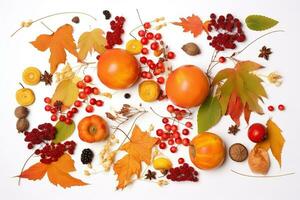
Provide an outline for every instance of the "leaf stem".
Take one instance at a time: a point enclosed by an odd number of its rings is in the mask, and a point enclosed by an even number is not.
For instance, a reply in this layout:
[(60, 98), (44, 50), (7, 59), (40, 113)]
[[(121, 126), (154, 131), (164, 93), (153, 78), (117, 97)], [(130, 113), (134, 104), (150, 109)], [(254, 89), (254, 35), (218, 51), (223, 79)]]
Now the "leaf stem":
[(273, 178), (287, 176), (296, 174), (293, 172), (284, 174), (274, 175), (267, 176), (259, 175), (250, 175), (241, 173), (231, 169), (232, 172), (241, 176), (243, 176), (253, 178)]
[(54, 31), (53, 30), (48, 27), (50, 26), (47, 26), (43, 21), (39, 22), (51, 32), (54, 33)]
[[(48, 18), (59, 15), (70, 14), (79, 14), (87, 16), (91, 18), (96, 21), (97, 19), (93, 16), (89, 14), (83, 12), (71, 11), (69, 12), (61, 12), (48, 15), (37, 19), (32, 21), (31, 23), (33, 24), (34, 23), (42, 20)], [(18, 32), (24, 28), (23, 26), (20, 26), (16, 31), (11, 34), (11, 38), (12, 37)]]
[(18, 181), (18, 185), (20, 186), (21, 182), (21, 174), (22, 174), (24, 170), (26, 165), (31, 158), (35, 155), (35, 152), (33, 152), (27, 159), (23, 165), (21, 169), (21, 170)]

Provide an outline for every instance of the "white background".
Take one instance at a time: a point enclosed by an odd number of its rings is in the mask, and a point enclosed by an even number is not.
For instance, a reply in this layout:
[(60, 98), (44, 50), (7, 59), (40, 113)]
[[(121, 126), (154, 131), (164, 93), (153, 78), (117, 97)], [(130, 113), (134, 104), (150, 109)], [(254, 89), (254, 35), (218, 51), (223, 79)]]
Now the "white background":
[[(31, 0), (22, 1), (12, 0), (2, 0), (0, 4), (0, 46), (1, 60), (0, 85), (1, 89), (0, 124), (0, 193), (2, 199), (120, 199), (181, 199), (185, 198), (200, 199), (265, 199), (279, 200), (284, 199), (299, 199), (299, 169), (300, 165), (299, 146), (299, 114), (300, 110), (299, 97), (299, 21), (300, 17), (298, 1), (294, 0), (279, 1), (255, 0), (240, 1), (232, 0), (200, 0), (144, 1), (88, 0), (84, 1), (50, 0), (37, 1)], [(34, 19), (53, 13), (65, 11), (80, 11), (89, 13), (98, 18), (96, 23), (88, 17), (80, 16), (82, 22), (75, 26), (75, 39), (81, 33), (95, 27), (99, 27), (107, 30), (108, 26), (102, 14), (102, 9), (110, 9), (114, 15), (123, 15), (127, 19), (125, 28), (127, 32), (139, 24), (135, 8), (139, 9), (144, 21), (151, 20), (160, 16), (165, 16), (168, 21), (176, 21), (180, 17), (188, 16), (194, 13), (198, 15), (203, 19), (207, 19), (210, 13), (225, 14), (230, 12), (243, 20), (250, 14), (261, 14), (275, 18), (281, 22), (274, 29), (284, 29), (286, 33), (277, 33), (260, 40), (238, 58), (254, 60), (266, 66), (260, 73), (265, 75), (272, 71), (279, 71), (284, 77), (283, 85), (279, 88), (266, 84), (269, 97), (265, 102), (264, 109), (270, 104), (277, 105), (282, 102), (288, 109), (284, 112), (267, 113), (263, 116), (252, 115), (251, 122), (264, 122), (270, 117), (281, 126), (286, 140), (286, 144), (283, 151), (283, 164), (281, 170), (273, 157), (271, 170), (268, 175), (274, 175), (296, 171), (296, 175), (279, 178), (250, 178), (242, 177), (232, 173), (230, 168), (247, 174), (251, 174), (246, 162), (239, 164), (227, 159), (225, 163), (221, 168), (210, 171), (200, 171), (200, 183), (173, 183), (161, 188), (155, 184), (142, 181), (138, 181), (122, 191), (115, 191), (116, 179), (112, 172), (108, 174), (102, 173), (89, 177), (83, 175), (83, 168), (79, 160), (81, 149), (88, 147), (92, 148), (98, 153), (103, 143), (91, 145), (80, 142), (76, 133), (71, 137), (79, 143), (75, 156), (77, 172), (72, 175), (83, 179), (91, 185), (83, 187), (76, 187), (64, 190), (49, 183), (46, 177), (41, 181), (36, 182), (23, 180), (21, 186), (17, 186), (17, 179), (12, 177), (18, 174), (23, 163), (31, 153), (26, 147), (22, 135), (17, 134), (15, 127), (16, 118), (13, 113), (17, 104), (15, 100), (15, 92), (19, 87), (18, 83), (21, 79), (21, 71), (28, 66), (37, 66), (42, 70), (48, 70), (48, 53), (42, 53), (33, 48), (28, 42), (33, 40), (39, 33), (50, 33), (43, 26), (38, 23), (18, 33), (14, 38), (10, 38), (10, 34), (17, 28), (21, 21), (29, 19)], [(203, 35), (195, 39), (189, 34), (182, 34), (180, 27), (169, 25), (162, 32), (167, 43), (177, 54), (177, 59), (172, 63), (175, 67), (184, 64), (195, 64), (206, 70), (212, 51)], [(42, 101), (45, 96), (51, 96), (55, 87), (45, 87), (41, 84), (32, 88), (36, 94), (36, 103), (30, 107), (30, 120), (32, 127), (49, 120), (49, 115), (43, 111), (43, 105)], [(227, 127), (233, 123), (226, 117), (210, 131), (220, 134), (228, 147), (235, 142), (242, 142), (250, 149), (253, 145), (248, 140), (246, 134), (247, 126), (243, 123), (237, 136), (227, 135)], [(183, 43), (194, 41), (200, 45), (203, 53), (199, 56), (192, 58), (184, 54), (180, 48)], [(102, 114), (111, 107), (117, 107), (126, 102), (123, 97), (124, 91), (115, 94), (111, 102), (106, 101), (106, 108), (97, 109), (97, 113)], [(45, 20), (46, 24), (54, 30), (59, 26), (65, 23), (69, 23), (73, 15), (66, 15)], [(144, 130), (152, 123), (157, 126), (161, 125), (159, 118), (149, 114), (137, 122)], [(273, 52), (269, 62), (257, 58), (258, 50), (264, 45), (271, 47)], [(248, 42), (262, 34), (262, 33), (250, 31), (245, 27)], [(136, 93), (136, 86), (131, 91), (133, 97), (129, 102), (137, 105), (140, 101)], [(181, 147), (179, 152), (174, 157), (174, 163), (180, 155), (187, 157), (187, 150)], [(166, 107), (167, 101), (160, 105), (156, 104), (151, 105), (157, 109)], [(219, 65), (218, 69), (227, 66), (232, 66), (229, 62), (224, 65)], [(95, 169), (101, 170), (95, 158)], [(103, 90), (107, 90), (97, 80), (96, 82)], [(75, 120), (79, 120), (81, 116), (77, 116)], [(130, 39), (127, 34), (124, 39)], [(76, 65), (73, 59), (71, 65)], [(93, 68), (89, 73), (94, 73)]]

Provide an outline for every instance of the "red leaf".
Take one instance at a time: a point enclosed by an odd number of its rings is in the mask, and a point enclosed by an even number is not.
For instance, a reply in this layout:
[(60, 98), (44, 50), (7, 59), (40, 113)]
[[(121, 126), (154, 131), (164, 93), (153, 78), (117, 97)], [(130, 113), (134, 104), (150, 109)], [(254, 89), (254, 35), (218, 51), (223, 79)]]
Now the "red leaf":
[(226, 114), (230, 115), (230, 116), (234, 122), (238, 125), (240, 125), (240, 116), (242, 115), (244, 106), (239, 96), (237, 96), (236, 92), (233, 92), (230, 98), (228, 105), (227, 113)]

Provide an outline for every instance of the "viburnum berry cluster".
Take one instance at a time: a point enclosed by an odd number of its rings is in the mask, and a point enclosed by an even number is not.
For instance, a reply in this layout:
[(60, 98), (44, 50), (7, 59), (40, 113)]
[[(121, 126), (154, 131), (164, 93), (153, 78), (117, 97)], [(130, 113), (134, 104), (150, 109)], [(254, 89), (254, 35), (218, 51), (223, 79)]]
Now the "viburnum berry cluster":
[(111, 49), (117, 44), (117, 45), (121, 45), (123, 42), (122, 38), (121, 37), (124, 32), (123, 26), (125, 22), (125, 18), (122, 16), (116, 16), (115, 19), (110, 22), (110, 26), (112, 30), (113, 31), (108, 31), (106, 35), (107, 44), (104, 48)]
[(167, 178), (168, 179), (172, 181), (176, 181), (180, 182), (183, 181), (187, 181), (198, 182), (198, 174), (199, 174), (193, 167), (186, 163), (183, 163), (182, 165), (178, 167), (172, 168), (168, 171)]
[(227, 14), (226, 17), (222, 15), (218, 16), (217, 18), (216, 14), (212, 13), (210, 16), (211, 20), (210, 19), (210, 23), (208, 26), (208, 30), (211, 34), (212, 30), (218, 34), (214, 36), (208, 35), (207, 39), (212, 41), (209, 44), (213, 47), (218, 51), (223, 51), (226, 49), (235, 49), (236, 47), (236, 42), (242, 42), (246, 40), (246, 37), (242, 28), (242, 24), (238, 18), (236, 18), (231, 14)]
[(167, 107), (167, 111), (171, 114), (171, 117), (163, 117), (161, 122), (165, 125), (164, 126), (163, 130), (162, 128), (156, 130), (156, 134), (159, 138), (158, 144), (160, 149), (166, 149), (168, 145), (170, 146), (170, 150), (172, 153), (176, 153), (178, 149), (177, 146), (181, 144), (185, 146), (189, 146), (190, 142), (190, 139), (186, 137), (188, 136), (190, 132), (189, 128), (193, 127), (192, 126), (192, 122), (188, 121), (184, 124), (186, 128), (181, 129), (180, 131), (180, 126), (174, 124), (177, 119), (177, 123), (178, 122), (191, 115), (192, 114), (183, 109), (176, 108), (172, 105), (168, 105)]
[(55, 162), (66, 152), (68, 152), (70, 154), (74, 154), (75, 146), (76, 148), (76, 143), (73, 141), (67, 141), (63, 143), (59, 143), (55, 144), (56, 143), (47, 144), (41, 149), (37, 149), (35, 150), (35, 154), (40, 156), (41, 157), (40, 162), (47, 164), (49, 164), (53, 162)]
[(78, 97), (82, 100), (77, 100), (74, 102), (74, 106), (79, 108), (80, 107), (85, 103), (87, 104), (86, 109), (85, 107), (86, 112), (90, 113), (94, 111), (94, 105), (98, 106), (99, 107), (103, 106), (104, 102), (101, 100), (100, 100), (90, 96), (93, 95), (99, 95), (100, 93), (100, 92), (99, 88), (95, 87), (91, 86), (93, 85), (89, 85), (92, 81), (92, 77), (89, 75), (85, 75), (83, 81), (81, 81), (77, 82), (77, 86), (80, 90)]

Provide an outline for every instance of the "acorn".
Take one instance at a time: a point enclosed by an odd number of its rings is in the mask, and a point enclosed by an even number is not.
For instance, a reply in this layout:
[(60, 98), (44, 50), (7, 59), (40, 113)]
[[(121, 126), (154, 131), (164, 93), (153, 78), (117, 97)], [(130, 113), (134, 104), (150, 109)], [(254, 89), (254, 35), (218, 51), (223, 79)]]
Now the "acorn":
[(19, 133), (28, 130), (29, 126), (29, 121), (25, 118), (21, 118), (20, 120), (19, 118), (16, 124), (16, 129), (17, 129)]
[(15, 116), (19, 119), (26, 118), (28, 116), (29, 112), (28, 108), (23, 106), (18, 106), (15, 110)]
[(188, 43), (182, 46), (182, 50), (186, 53), (191, 56), (193, 56), (197, 55), (201, 53), (200, 49), (198, 45), (192, 42)]

